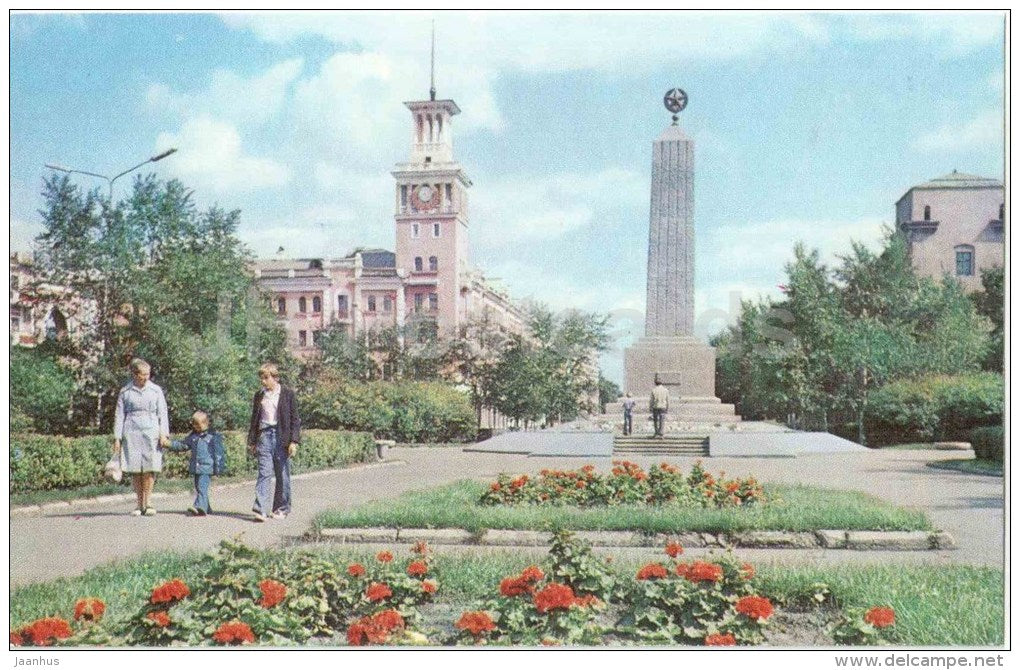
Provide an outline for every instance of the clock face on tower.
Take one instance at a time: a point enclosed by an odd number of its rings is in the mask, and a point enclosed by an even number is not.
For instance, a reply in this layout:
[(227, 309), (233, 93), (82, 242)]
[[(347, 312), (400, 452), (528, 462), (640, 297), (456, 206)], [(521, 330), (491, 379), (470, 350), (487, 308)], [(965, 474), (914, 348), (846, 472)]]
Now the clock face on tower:
[(416, 211), (426, 211), (433, 210), (439, 207), (439, 191), (433, 187), (427, 184), (423, 184), (413, 190), (411, 198), (411, 204)]
[(427, 203), (431, 201), (433, 193), (433, 189), (427, 185), (423, 185), (418, 188), (417, 193), (419, 200), (424, 203)]

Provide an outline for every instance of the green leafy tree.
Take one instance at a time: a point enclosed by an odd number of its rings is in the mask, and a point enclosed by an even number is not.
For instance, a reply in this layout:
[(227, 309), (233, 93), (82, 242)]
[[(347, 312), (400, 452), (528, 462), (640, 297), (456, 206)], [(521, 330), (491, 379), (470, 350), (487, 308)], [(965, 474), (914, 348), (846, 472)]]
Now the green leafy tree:
[(72, 371), (51, 352), (42, 347), (31, 349), (17, 346), (12, 348), (10, 362), (10, 407), (12, 414), (22, 417), (19, 428), (44, 433), (62, 433), (68, 430), (74, 394), (74, 377)]
[(604, 413), (607, 404), (617, 402), (621, 395), (621, 389), (617, 383), (604, 377), (600, 373), (598, 379), (598, 387), (600, 411)]
[(992, 267), (981, 271), (982, 291), (976, 292), (972, 296), (978, 313), (990, 320), (992, 327), (990, 335), (989, 352), (983, 364), (985, 370), (1002, 372), (1004, 368), (1004, 307), (1005, 303), (1004, 288), (1004, 269), (1000, 267)]

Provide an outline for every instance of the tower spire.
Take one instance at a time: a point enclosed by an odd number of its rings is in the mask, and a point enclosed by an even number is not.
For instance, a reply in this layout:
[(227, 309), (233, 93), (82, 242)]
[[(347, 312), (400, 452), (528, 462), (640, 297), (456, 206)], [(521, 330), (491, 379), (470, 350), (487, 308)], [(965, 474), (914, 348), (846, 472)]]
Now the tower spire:
[(436, 93), (434, 73), (435, 67), (435, 23), (433, 18), (432, 22), (431, 43), (430, 72), (430, 100), (434, 101), (436, 98)]

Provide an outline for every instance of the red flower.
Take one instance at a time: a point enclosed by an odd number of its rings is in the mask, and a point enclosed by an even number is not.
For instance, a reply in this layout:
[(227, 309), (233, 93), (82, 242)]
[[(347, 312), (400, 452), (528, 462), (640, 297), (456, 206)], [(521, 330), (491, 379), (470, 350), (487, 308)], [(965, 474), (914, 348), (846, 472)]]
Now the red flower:
[(501, 486), (499, 482), (493, 482), (490, 486), (490, 490), (494, 492), (497, 492), (501, 490)]
[(350, 626), (347, 633), (348, 644), (352, 646), (362, 646), (367, 639), (367, 632), (365, 626), (359, 622)]
[(101, 599), (89, 597), (77, 600), (74, 610), (74, 620), (79, 621), (83, 619), (87, 621), (99, 621), (102, 617), (105, 611), (105, 604)]
[(21, 634), (15, 631), (10, 631), (10, 645), (15, 646), (21, 646), (25, 643)]
[(665, 553), (672, 558), (676, 558), (676, 557), (684, 552), (683, 548), (681, 544), (677, 542), (668, 542), (665, 547)]
[(423, 561), (414, 561), (408, 565), (407, 574), (413, 577), (420, 577), (425, 575), (428, 570), (427, 564)]
[(429, 594), (433, 594), (437, 592), (438, 588), (438, 583), (433, 580), (424, 580), (422, 583), (422, 589), (424, 593)]
[(685, 575), (686, 579), (692, 582), (699, 582), (704, 581), (719, 582), (723, 577), (723, 569), (719, 565), (700, 561), (696, 561), (690, 566)]
[(390, 563), (393, 559), (393, 554), (388, 551), (380, 551), (376, 556), (377, 561), (384, 563)]
[(531, 565), (521, 572), (521, 578), (527, 581), (534, 582), (542, 580), (545, 576), (544, 572), (537, 566)]
[(405, 622), (402, 616), (396, 610), (390, 609), (379, 612), (374, 615), (363, 617), (349, 627), (347, 634), (348, 643), (353, 646), (360, 646), (367, 643), (374, 644), (384, 644), (389, 640), (391, 633), (404, 628)]
[(716, 633), (707, 635), (704, 642), (706, 646), (736, 646), (736, 639), (732, 633), (720, 634), (722, 633)]
[(190, 590), (182, 580), (178, 579), (173, 579), (154, 588), (151, 595), (150, 602), (154, 604), (174, 603), (190, 595)]
[(736, 611), (750, 618), (760, 620), (766, 619), (773, 614), (773, 607), (769, 599), (757, 596), (746, 596), (737, 601), (736, 607)]
[(70, 626), (66, 620), (58, 617), (49, 617), (36, 620), (21, 631), (22, 638), (29, 638), (34, 646), (50, 646), (54, 641), (69, 638), (72, 634)]
[(519, 576), (517, 577), (509, 577), (502, 580), (500, 584), (500, 594), (507, 597), (514, 597), (532, 592), (532, 585), (524, 578)]
[(425, 541), (418, 541), (412, 549), (413, 553), (423, 556), (427, 555), (429, 552), (429, 547)]
[(385, 584), (374, 582), (366, 589), (365, 595), (368, 600), (372, 602), (379, 602), (392, 596), (392, 590)]
[(395, 609), (389, 609), (378, 613), (372, 617), (373, 623), (388, 631), (392, 631), (403, 627), (405, 624), (403, 617)]
[(232, 621), (220, 625), (212, 636), (215, 641), (225, 645), (230, 644), (240, 645), (255, 642), (255, 636), (248, 624), (240, 621)]
[(259, 583), (259, 587), (262, 594), (262, 597), (259, 603), (261, 607), (268, 609), (273, 607), (283, 601), (287, 594), (287, 587), (278, 581), (266, 579)]
[(356, 563), (348, 566), (347, 571), (348, 575), (355, 577), (360, 577), (366, 575), (366, 570), (364, 566), (360, 563)]
[(675, 568), (675, 572), (678, 576), (682, 577), (686, 577), (690, 571), (691, 565), (690, 563), (678, 563)]
[(664, 566), (658, 563), (651, 563), (642, 567), (637, 573), (636, 578), (639, 580), (662, 579), (668, 577), (668, 571)]
[(545, 613), (559, 609), (568, 609), (575, 601), (573, 590), (569, 586), (556, 583), (551, 583), (534, 595), (534, 601), (536, 608), (539, 613)]
[(745, 563), (741, 566), (740, 571), (741, 575), (744, 580), (750, 580), (756, 575), (755, 569), (753, 565), (749, 563)]
[(456, 628), (469, 631), (473, 636), (477, 637), (483, 633), (495, 630), (495, 625), (490, 615), (484, 611), (471, 611), (463, 613), (459, 620), (455, 624)]
[(877, 606), (868, 610), (864, 616), (864, 621), (878, 628), (882, 628), (892, 626), (895, 622), (895, 613), (893, 609), (889, 607)]
[(149, 612), (146, 616), (146, 618), (154, 623), (157, 627), (164, 628), (168, 627), (171, 623), (171, 620), (168, 613), (165, 611), (160, 610), (160, 611)]

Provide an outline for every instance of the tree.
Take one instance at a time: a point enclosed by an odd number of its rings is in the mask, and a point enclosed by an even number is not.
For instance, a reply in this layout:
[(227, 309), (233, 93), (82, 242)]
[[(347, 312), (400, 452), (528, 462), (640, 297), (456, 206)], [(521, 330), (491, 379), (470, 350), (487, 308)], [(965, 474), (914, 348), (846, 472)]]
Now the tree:
[(990, 335), (989, 352), (983, 363), (984, 370), (1004, 372), (1004, 307), (1005, 303), (1004, 288), (1004, 270), (1001, 266), (981, 270), (982, 290), (971, 295), (978, 313), (990, 320), (992, 327)]
[(339, 322), (335, 322), (322, 331), (318, 357), (309, 362), (310, 368), (318, 365), (329, 368), (350, 379), (365, 381), (378, 377), (378, 367), (372, 357), (369, 349), (363, 340), (351, 337), (345, 324)]
[(496, 395), (494, 374), (500, 355), (508, 343), (508, 336), (493, 319), (489, 310), (485, 310), (479, 315), (469, 320), (462, 326), (458, 335), (445, 349), (442, 367), (448, 381), (467, 387), (471, 404), (475, 411), (479, 428), (481, 424), (483, 410), (494, 408)]
[(12, 413), (25, 417), (23, 429), (44, 433), (62, 433), (68, 430), (74, 394), (74, 379), (72, 373), (45, 345), (32, 349), (17, 346), (12, 348), (10, 363), (10, 406)]
[(606, 405), (618, 401), (621, 395), (621, 390), (618, 384), (604, 377), (600, 373), (598, 379), (598, 387), (600, 412), (605, 413)]
[(83, 193), (63, 176), (45, 180), (40, 262), (45, 281), (66, 287), (93, 306), (93, 317), (84, 324), (83, 346), (74, 356), (79, 362), (76, 393), (95, 399), (92, 407), (77, 420), (106, 428), (112, 421), (113, 397), (127, 378), (126, 366), (131, 357), (140, 356), (151, 362), (155, 380), (166, 388), (172, 425), (183, 428), (194, 409), (210, 411), (219, 428), (231, 428), (245, 424), (248, 398), (258, 364), (272, 359), (288, 370), (293, 366), (286, 352), (284, 335), (256, 288), (250, 266), (253, 257), (236, 236), (241, 214), (214, 207), (200, 213), (191, 201), (191, 192), (176, 180), (164, 182), (152, 176), (135, 178), (130, 196), (115, 205), (99, 197), (97, 192)]

